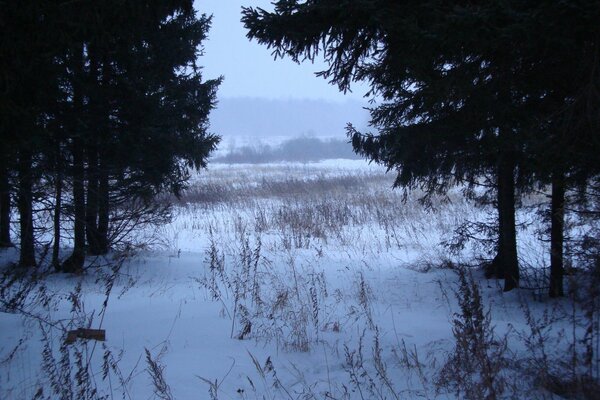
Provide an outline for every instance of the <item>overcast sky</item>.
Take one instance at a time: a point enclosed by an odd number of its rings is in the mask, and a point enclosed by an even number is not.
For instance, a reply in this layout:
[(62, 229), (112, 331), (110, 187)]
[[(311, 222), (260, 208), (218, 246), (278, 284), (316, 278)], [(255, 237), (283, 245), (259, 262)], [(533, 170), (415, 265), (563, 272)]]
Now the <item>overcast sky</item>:
[(274, 61), (271, 51), (254, 41), (250, 42), (246, 37), (246, 31), (240, 21), (242, 6), (260, 7), (269, 10), (273, 9), (270, 0), (195, 0), (195, 7), (199, 12), (213, 15), (213, 22), (208, 39), (205, 43), (205, 56), (199, 61), (204, 67), (204, 78), (211, 78), (222, 75), (226, 78), (219, 90), (219, 97), (256, 97), (274, 99), (320, 99), (337, 102), (343, 102), (347, 99), (361, 99), (366, 91), (363, 87), (356, 86), (351, 93), (344, 94), (339, 92), (336, 86), (329, 84), (325, 79), (316, 77), (314, 73), (326, 68), (322, 62), (312, 64), (308, 62), (298, 65), (287, 58)]

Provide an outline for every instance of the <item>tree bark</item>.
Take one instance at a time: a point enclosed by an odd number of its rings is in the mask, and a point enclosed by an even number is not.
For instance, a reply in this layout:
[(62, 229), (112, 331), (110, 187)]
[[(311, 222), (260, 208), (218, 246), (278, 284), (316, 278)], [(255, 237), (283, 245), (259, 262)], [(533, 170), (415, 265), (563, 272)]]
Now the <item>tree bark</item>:
[[(62, 194), (63, 178), (62, 171), (58, 165), (57, 170), (55, 176), (55, 201), (53, 221), (54, 225), (54, 236), (52, 258), (51, 263), (58, 272), (61, 268), (59, 257), (61, 236), (60, 234), (61, 222)], [(60, 154), (57, 154), (57, 157), (60, 157)]]
[(564, 291), (563, 278), (564, 274), (563, 255), (564, 227), (565, 182), (564, 181), (564, 174), (561, 172), (554, 172), (552, 176), (551, 222), (551, 254), (550, 281), (549, 297), (560, 297), (564, 296)]
[(10, 211), (11, 205), (10, 203), (11, 199), (10, 195), (9, 174), (7, 166), (5, 165), (4, 156), (2, 155), (3, 158), (0, 162), (0, 235), (0, 247), (8, 247), (12, 246), (10, 234)]
[(87, 193), (86, 216), (86, 234), (88, 246), (88, 252), (93, 255), (99, 254), (98, 225), (98, 195), (99, 191), (98, 166), (98, 149), (96, 144), (93, 143), (88, 146), (87, 153), (88, 164), (87, 171)]
[(72, 168), (73, 188), (74, 216), (74, 246), (72, 254), (63, 264), (62, 268), (64, 272), (70, 273), (82, 271), (85, 259), (85, 199), (84, 176), (84, 164), (83, 160), (84, 156), (82, 139), (79, 137), (74, 137), (72, 141), (72, 148), (73, 164)]
[(102, 255), (108, 253), (110, 244), (108, 236), (109, 224), (109, 176), (105, 159), (106, 155), (105, 152), (100, 152), (99, 175), (98, 200), (98, 226), (97, 230), (98, 236), (98, 254)]
[(498, 215), (498, 227), (497, 252), (486, 273), (486, 278), (504, 279), (505, 273), (504, 256), (503, 252), (504, 248), (503, 242), (504, 244), (505, 219), (504, 215), (506, 207), (505, 204), (505, 197), (501, 189), (500, 176), (500, 168), (497, 169), (497, 204), (496, 204)]
[(498, 254), (500, 267), (499, 269), (503, 274), (505, 282), (504, 287), (504, 291), (509, 291), (519, 286), (519, 271), (517, 251), (516, 226), (515, 213), (515, 187), (514, 178), (515, 164), (513, 158), (508, 154), (503, 154), (499, 160), (498, 173), (498, 203), (499, 225), (499, 237)]
[(84, 181), (85, 177), (84, 160), (84, 128), (79, 121), (83, 113), (83, 103), (81, 83), (83, 79), (83, 46), (81, 43), (80, 47), (74, 50), (74, 56), (73, 67), (74, 71), (73, 84), (73, 101), (71, 133), (71, 144), (72, 164), (71, 173), (73, 184), (74, 226), (74, 246), (73, 251), (69, 258), (62, 264), (62, 271), (69, 273), (82, 271), (85, 260), (85, 246), (86, 242), (85, 233), (86, 216), (85, 193), (85, 188)]
[(18, 170), (18, 177), (19, 181), (18, 188), (18, 209), (20, 217), (20, 254), (19, 265), (22, 267), (36, 267), (34, 239), (33, 214), (32, 177), (32, 156), (29, 150), (23, 149), (19, 153)]
[(109, 178), (109, 166), (107, 146), (110, 128), (110, 101), (107, 96), (107, 92), (110, 85), (110, 78), (111, 68), (104, 51), (102, 59), (102, 88), (105, 89), (102, 106), (102, 115), (104, 119), (104, 123), (103, 128), (99, 135), (98, 157), (97, 170), (98, 174), (97, 213), (98, 211), (97, 234), (97, 255), (103, 255), (108, 253), (110, 244), (108, 236), (109, 224), (109, 208), (110, 204), (109, 197), (110, 193)]

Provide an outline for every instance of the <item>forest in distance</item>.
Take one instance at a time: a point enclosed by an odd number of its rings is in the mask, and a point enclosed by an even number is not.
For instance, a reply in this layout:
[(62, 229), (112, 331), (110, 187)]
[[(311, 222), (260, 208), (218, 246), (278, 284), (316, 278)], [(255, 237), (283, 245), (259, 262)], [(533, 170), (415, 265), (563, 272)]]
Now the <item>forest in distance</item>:
[(280, 144), (270, 144), (262, 143), (258, 138), (258, 143), (236, 146), (234, 141), (225, 151), (211, 159), (211, 162), (237, 164), (241, 163), (260, 164), (276, 162), (316, 162), (324, 160), (343, 159), (360, 159), (361, 157), (354, 153), (350, 144), (347, 139), (325, 138), (321, 138), (312, 136), (302, 136), (298, 137), (282, 139)]
[[(265, 107), (273, 100), (224, 101), (218, 127), (250, 132), (271, 129), (263, 141), (248, 137), (240, 146), (210, 124), (219, 107), (218, 93), (228, 76), (205, 77), (203, 62), (211, 57), (203, 48), (217, 20), (191, 0), (139, 2), (37, 1), (2, 2), (0, 18), (0, 399), (193, 398), (202, 387), (204, 398), (279, 399), (522, 398), (567, 399), (600, 398), (600, 23), (600, 2), (590, 0), (527, 2), (490, 0), (476, 3), (387, 1), (278, 0), (265, 7), (244, 4), (237, 12), (248, 41), (270, 51), (274, 61), (289, 60), (301, 65), (321, 60), (325, 67), (315, 75), (346, 94), (359, 83), (368, 87), (365, 123), (355, 100), (340, 104), (289, 100), (273, 108), (272, 122)], [(139, 341), (127, 317), (144, 329)], [(314, 126), (320, 135), (292, 136)], [(315, 120), (305, 121), (300, 108), (310, 109)], [(335, 137), (321, 137), (321, 130), (341, 132)], [(235, 122), (228, 115), (244, 104)]]

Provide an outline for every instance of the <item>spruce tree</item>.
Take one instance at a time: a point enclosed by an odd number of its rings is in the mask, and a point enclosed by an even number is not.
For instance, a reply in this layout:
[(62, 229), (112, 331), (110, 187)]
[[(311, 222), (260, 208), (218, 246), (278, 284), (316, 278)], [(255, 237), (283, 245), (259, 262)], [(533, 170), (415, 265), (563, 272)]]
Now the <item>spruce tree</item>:
[(35, 232), (33, 210), (33, 192), (41, 174), (41, 156), (49, 150), (44, 147), (45, 141), (46, 127), (53, 118), (51, 110), (59, 95), (58, 66), (54, 58), (64, 39), (61, 35), (54, 35), (61, 2), (40, 2), (25, 0), (20, 2), (5, 2), (0, 9), (0, 24), (2, 32), (0, 43), (0, 69), (2, 73), (0, 77), (0, 138), (2, 149), (0, 156), (3, 160), (0, 173), (2, 192), (2, 211), (0, 221), (3, 241), (7, 239), (7, 231), (10, 227), (10, 197), (15, 198), (19, 217), (20, 244), (20, 265), (25, 267), (36, 266), (35, 247)]
[[(111, 221), (111, 217), (134, 201), (152, 204), (156, 196), (165, 192), (178, 193), (185, 185), (189, 169), (205, 167), (208, 155), (216, 146), (219, 137), (208, 133), (208, 114), (214, 106), (219, 79), (203, 81), (197, 59), (210, 24), (210, 17), (196, 15), (192, 0), (160, 1), (148, 3), (112, 1), (100, 2), (38, 2), (25, 0), (21, 2), (9, 2), (0, 9), (0, 22), (3, 34), (0, 40), (1, 91), (0, 96), (0, 131), (2, 164), (0, 168), (0, 238), (3, 244), (9, 243), (11, 197), (19, 210), (21, 265), (35, 265), (34, 191), (54, 201), (54, 240), (52, 262), (57, 268), (69, 272), (81, 271), (86, 254), (104, 254), (109, 250), (115, 226), (121, 221)], [(69, 229), (69, 224), (60, 224), (66, 220), (72, 221), (73, 253), (61, 264), (59, 257), (61, 229)], [(72, 189), (71, 195), (62, 195), (66, 188)]]
[[(197, 17), (190, 1), (160, 2), (151, 7), (119, 2), (109, 2), (91, 5), (82, 13), (92, 17), (84, 33), (85, 56), (82, 89), (86, 98), (83, 113), (87, 128), (81, 128), (81, 143), (73, 153), (74, 166), (80, 171), (79, 155), (84, 159), (84, 172), (73, 175), (74, 183), (81, 179), (86, 181), (85, 209), (74, 220), (84, 220), (87, 251), (91, 254), (105, 254), (110, 246), (110, 209), (128, 208), (136, 201), (151, 203), (156, 195), (165, 191), (179, 193), (187, 178), (187, 167), (198, 168), (205, 166), (206, 159), (219, 140), (216, 136), (208, 134), (208, 114), (214, 105), (218, 80), (204, 82), (197, 65), (198, 49), (210, 25), (210, 19), (205, 16)], [(83, 235), (83, 228), (76, 229), (76, 237)], [(77, 256), (77, 265), (81, 267), (83, 260)]]
[[(581, 86), (597, 88), (598, 28), (598, 3), (589, 1), (536, 3), (487, 1), (471, 3), (423, 2), (374, 0), (357, 2), (347, 1), (316, 0), (308, 2), (278, 1), (273, 12), (245, 7), (242, 19), (248, 29), (248, 37), (273, 48), (275, 56), (289, 56), (294, 60), (313, 59), (322, 52), (330, 67), (319, 74), (346, 91), (354, 80), (366, 80), (384, 103), (371, 111), (374, 134), (365, 134), (349, 128), (355, 150), (372, 160), (398, 171), (397, 185), (420, 186), (432, 191), (442, 191), (455, 182), (473, 182), (483, 174), (496, 174), (499, 236), (495, 272), (505, 278), (505, 291), (517, 287), (519, 279), (515, 222), (515, 190), (525, 190), (535, 181), (542, 183), (545, 175), (554, 176), (555, 196), (560, 198), (563, 172), (558, 151), (543, 155), (540, 144), (549, 138), (557, 138), (556, 131), (566, 120), (557, 116), (574, 107)], [(589, 72), (589, 80), (572, 72), (581, 70)], [(558, 264), (560, 249), (553, 247), (553, 259)], [(598, 110), (596, 100), (586, 102), (590, 110)], [(567, 157), (567, 165), (581, 164), (573, 157)], [(564, 145), (562, 140), (550, 140), (554, 148)], [(545, 158), (553, 161), (550, 171), (541, 160)], [(560, 213), (554, 212), (553, 224), (559, 224)], [(577, 67), (581, 56), (588, 67)], [(597, 150), (579, 148), (591, 156)], [(578, 126), (572, 119), (566, 126)], [(555, 233), (556, 244), (563, 238)], [(556, 43), (559, 51), (550, 51)], [(561, 208), (558, 200), (553, 209)]]
[[(377, 130), (377, 134), (364, 134), (349, 128), (355, 150), (372, 160), (398, 171), (397, 185), (411, 187), (420, 186), (432, 191), (445, 191), (448, 186), (461, 181), (472, 181), (488, 171), (498, 171), (500, 223), (499, 253), (502, 259), (506, 291), (518, 286), (518, 270), (514, 221), (514, 177), (518, 154), (513, 145), (513, 128), (507, 120), (511, 115), (511, 95), (506, 93), (505, 73), (483, 57), (482, 34), (473, 35), (473, 16), (460, 6), (432, 1), (417, 7), (411, 2), (372, 1), (339, 3), (324, 0), (305, 3), (293, 1), (279, 1), (273, 14), (263, 10), (245, 9), (243, 20), (249, 30), (248, 36), (273, 47), (278, 55), (288, 54), (298, 62), (302, 57), (315, 58), (322, 46), (329, 69), (320, 73), (346, 91), (353, 80), (364, 80), (370, 83), (372, 92), (383, 99), (383, 104), (372, 111), (372, 124)], [(491, 31), (482, 33), (491, 37), (496, 31)], [(498, 46), (497, 53), (505, 50)]]

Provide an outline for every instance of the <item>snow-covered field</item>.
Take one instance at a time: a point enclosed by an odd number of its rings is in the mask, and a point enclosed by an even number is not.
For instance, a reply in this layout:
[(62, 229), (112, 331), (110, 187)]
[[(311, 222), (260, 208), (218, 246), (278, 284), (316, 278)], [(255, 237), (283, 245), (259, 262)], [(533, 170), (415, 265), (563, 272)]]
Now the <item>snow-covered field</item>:
[[(476, 208), (455, 189), (446, 200), (433, 199), (433, 209), (419, 204), (419, 193), (411, 193), (404, 203), (401, 190), (392, 190), (393, 175), (361, 161), (334, 160), (315, 164), (237, 165), (214, 165), (198, 176), (175, 209), (172, 223), (144, 233), (143, 240), (154, 245), (126, 259), (119, 269), (106, 266), (120, 260), (89, 260), (96, 266), (82, 276), (52, 275), (36, 285), (27, 302), (18, 304), (12, 313), (0, 312), (0, 399), (33, 399), (41, 386), (46, 398), (81, 398), (78, 388), (95, 388), (108, 398), (145, 399), (285, 399), (456, 398), (450, 385), (437, 385), (442, 367), (456, 346), (452, 322), (460, 311), (455, 295), (459, 278), (452, 265), (472, 262), (478, 249), (468, 246), (459, 254), (451, 254), (440, 242), (450, 239), (455, 228), (467, 221), (484, 221), (492, 215), (492, 209)], [(507, 397), (518, 389), (525, 399), (544, 394), (541, 390), (523, 391), (534, 381), (524, 374), (533, 356), (524, 337), (532, 337), (523, 311), (529, 309), (538, 320), (558, 314), (564, 302), (535, 302), (529, 289), (502, 294), (500, 283), (484, 279), (481, 270), (473, 270), (486, 308), (491, 306), (496, 348), (503, 363), (498, 379), (507, 375)], [(519, 234), (522, 266), (547, 266), (545, 247), (532, 232), (540, 226), (534, 213), (524, 211), (518, 216), (529, 228)], [(64, 347), (64, 331), (84, 327), (106, 330), (106, 342), (80, 341)], [(570, 326), (564, 321), (545, 328), (548, 357), (569, 345), (569, 336), (560, 338), (560, 330)], [(15, 256), (13, 251), (1, 253), (3, 262)], [(509, 348), (501, 352), (504, 337)]]

